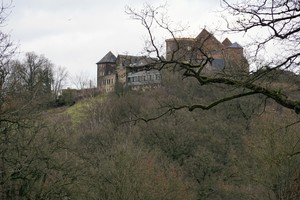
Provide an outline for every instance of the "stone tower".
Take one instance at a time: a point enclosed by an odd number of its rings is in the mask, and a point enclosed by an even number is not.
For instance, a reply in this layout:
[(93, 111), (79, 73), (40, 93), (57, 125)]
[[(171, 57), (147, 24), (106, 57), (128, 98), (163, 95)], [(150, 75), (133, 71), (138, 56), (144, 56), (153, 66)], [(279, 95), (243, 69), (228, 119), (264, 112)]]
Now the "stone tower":
[[(110, 50), (100, 61), (96, 63), (97, 65), (97, 88), (102, 89), (106, 89), (106, 86), (112, 84), (111, 82), (114, 82), (115, 77), (116, 63), (116, 57)], [(109, 83), (108, 81), (109, 79)]]

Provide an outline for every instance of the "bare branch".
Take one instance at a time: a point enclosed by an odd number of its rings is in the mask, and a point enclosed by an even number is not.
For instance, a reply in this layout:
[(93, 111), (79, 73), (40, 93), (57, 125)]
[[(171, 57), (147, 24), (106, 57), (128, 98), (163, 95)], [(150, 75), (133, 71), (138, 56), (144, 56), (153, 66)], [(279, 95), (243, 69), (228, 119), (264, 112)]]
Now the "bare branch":
[[(172, 113), (177, 110), (186, 109), (192, 111), (196, 109), (208, 110), (220, 104), (234, 99), (257, 94), (261, 94), (268, 98), (289, 109), (294, 110), (298, 115), (300, 112), (300, 101), (291, 99), (283, 92), (279, 89), (269, 88), (264, 84), (265, 77), (274, 71), (292, 68), (299, 65), (299, 60), (300, 54), (299, 50), (290, 52), (284, 59), (279, 58), (267, 63), (267, 66), (259, 66), (260, 70), (252, 74), (245, 72), (234, 73), (225, 69), (219, 71), (214, 73), (208, 73), (206, 69), (210, 67), (215, 58), (211, 49), (206, 48), (208, 42), (217, 41), (212, 34), (208, 33), (206, 37), (200, 39), (196, 38), (188, 44), (196, 44), (193, 46), (189, 46), (189, 50), (186, 50), (187, 47), (181, 43), (181, 38), (176, 38), (177, 29), (172, 29), (168, 21), (166, 20), (167, 16), (161, 17), (157, 15), (162, 6), (155, 8), (147, 4), (141, 11), (137, 11), (131, 8), (127, 8), (127, 13), (134, 19), (140, 21), (147, 31), (150, 45), (148, 52), (154, 53), (157, 59), (154, 59), (160, 70), (171, 68), (175, 71), (182, 72), (182, 78), (192, 78), (197, 80), (200, 85), (219, 85), (228, 86), (233, 89), (242, 89), (240, 93), (228, 97), (224, 97), (205, 105), (200, 104), (176, 106), (172, 105), (164, 112), (155, 117), (147, 119), (137, 117), (137, 121), (141, 120), (145, 122), (151, 121)], [(233, 31), (246, 31), (259, 27), (266, 27), (272, 29), (272, 34), (260, 42), (256, 43), (258, 50), (274, 40), (280, 40), (283, 44), (286, 40), (290, 44), (294, 42), (300, 45), (298, 38), (300, 38), (298, 29), (300, 28), (298, 21), (300, 14), (296, 3), (279, 4), (279, 1), (271, 0), (261, 0), (256, 4), (251, 4), (250, 0), (246, 1), (242, 4), (232, 5), (224, 0), (225, 6), (233, 15), (242, 16), (236, 20), (236, 25), (230, 29)], [(174, 46), (171, 52), (167, 50), (167, 59), (162, 59), (163, 52), (161, 52), (154, 35), (153, 28), (157, 27), (167, 32), (171, 37), (166, 42), (173, 42)], [(229, 68), (243, 68), (240, 64), (227, 64)], [(248, 65), (246, 60), (244, 65)], [(282, 56), (286, 55), (285, 52)]]

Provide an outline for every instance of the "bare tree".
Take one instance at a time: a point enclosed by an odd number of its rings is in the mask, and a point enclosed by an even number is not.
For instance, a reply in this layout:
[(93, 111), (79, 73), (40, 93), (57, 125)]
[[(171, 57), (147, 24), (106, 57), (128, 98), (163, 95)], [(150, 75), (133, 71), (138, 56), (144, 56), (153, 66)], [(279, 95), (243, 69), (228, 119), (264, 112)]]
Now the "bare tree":
[(54, 95), (55, 100), (56, 100), (61, 92), (64, 86), (65, 87), (68, 75), (66, 68), (62, 67), (56, 67), (53, 72), (53, 79), (52, 88), (52, 92)]
[[(7, 78), (10, 72), (10, 69), (8, 64), (12, 57), (15, 53), (16, 49), (16, 47), (11, 40), (9, 35), (5, 33), (0, 30), (0, 108), (3, 102), (3, 98), (5, 97), (5, 90)], [(3, 1), (0, 7), (0, 27), (5, 26), (5, 21), (8, 17), (11, 5), (11, 2), (5, 3)]]
[[(300, 5), (299, 1), (293, 0), (286, 0), (282, 1), (276, 0), (263, 0), (255, 1), (247, 0), (241, 1), (235, 4), (231, 4), (227, 0), (223, 0), (226, 11), (235, 17), (234, 22), (233, 23), (226, 20), (228, 29), (234, 32), (242, 32), (246, 33), (254, 30), (257, 34), (252, 44), (255, 48), (254, 55), (258, 55), (260, 51), (270, 44), (271, 44), (273, 49), (276, 49), (275, 56), (271, 57), (272, 60), (267, 64), (268, 71), (278, 69), (290, 69), (299, 68), (300, 60), (299, 37), (300, 39)], [(262, 37), (258, 35), (264, 33)]]
[(51, 100), (52, 93), (51, 92), (53, 81), (53, 69), (54, 65), (43, 55), (38, 55), (32, 52), (30, 52), (25, 54), (25, 58), (21, 61), (17, 61), (11, 62), (10, 66), (11, 70), (10, 77), (10, 84), (9, 82), (10, 91), (14, 91), (14, 95), (13, 93), (12, 96), (17, 95), (28, 103), (43, 106), (47, 105)]
[(92, 82), (90, 79), (89, 75), (85, 73), (80, 73), (82, 74), (76, 74), (71, 80), (72, 84), (78, 89), (82, 89), (89, 88), (93, 87)]
[[(262, 95), (267, 99), (271, 99), (284, 107), (293, 110), (298, 114), (300, 113), (300, 101), (290, 96), (288, 92), (279, 87), (273, 87), (272, 82), (273, 71), (277, 72), (283, 69), (290, 69), (299, 68), (299, 21), (300, 17), (298, 1), (279, 1), (275, 0), (269, 1), (258, 1), (253, 2), (250, 0), (243, 4), (230, 5), (226, 0), (224, 2), (228, 9), (233, 15), (240, 14), (242, 19), (237, 21), (238, 26), (234, 26), (231, 30), (240, 31), (245, 31), (257, 27), (267, 27), (273, 31), (270, 35), (260, 42), (255, 44), (258, 50), (268, 43), (277, 40), (284, 44), (285, 49), (290, 48), (283, 56), (286, 60), (280, 59), (275, 61), (258, 67), (262, 69), (252, 73), (245, 71), (232, 72), (224, 70), (217, 73), (207, 73), (207, 70), (214, 60), (213, 52), (206, 49), (206, 43), (215, 36), (211, 34), (207, 34), (203, 40), (199, 41), (197, 46), (192, 46), (188, 52), (181, 50), (187, 47), (181, 44), (181, 40), (175, 36), (179, 29), (173, 28), (165, 11), (165, 6), (154, 7), (150, 5), (146, 5), (143, 9), (138, 11), (132, 8), (127, 8), (126, 11), (134, 20), (139, 20), (148, 33), (147, 50), (148, 55), (153, 55), (157, 58), (153, 60), (160, 66), (158, 70), (169, 69), (175, 70), (181, 72), (183, 78), (193, 78), (202, 86), (211, 85), (228, 88), (232, 92), (225, 93), (223, 97), (215, 99), (208, 103), (196, 103), (180, 105), (170, 104), (168, 109), (162, 115), (169, 114), (176, 110), (185, 109), (192, 111), (195, 109), (200, 109), (207, 110), (225, 102), (252, 95)], [(172, 41), (174, 46), (173, 51), (167, 52), (166, 59), (163, 57), (162, 44), (157, 40), (154, 31), (158, 28), (167, 33)], [(229, 63), (227, 68), (242, 68), (243, 63)], [(147, 121), (150, 119), (142, 119)]]
[[(70, 160), (67, 158), (61, 159), (61, 155), (65, 155), (66, 146), (62, 137), (62, 130), (59, 130), (61, 126), (56, 126), (56, 122), (49, 121), (44, 121), (40, 114), (36, 108), (44, 95), (51, 95), (51, 88), (53, 71), (51, 62), (43, 56), (39, 56), (33, 53), (28, 53), (23, 61), (14, 60), (13, 57), (15, 53), (16, 47), (10, 39), (9, 35), (0, 31), (0, 199), (62, 199), (69, 195), (68, 186), (75, 178), (65, 179), (67, 174), (71, 174), (73, 164), (68, 164)], [(0, 26), (3, 26), (10, 9), (11, 2), (4, 0), (0, 2)], [(66, 168), (67, 165), (72, 168)], [(59, 135), (54, 134), (59, 132)]]
[(33, 91), (39, 87), (44, 87), (45, 91), (49, 92), (50, 90), (52, 76), (53, 70), (53, 64), (46, 58), (43, 55), (39, 56), (32, 52), (28, 52), (30, 53), (26, 53), (25, 58), (19, 69), (17, 69), (17, 74), (18, 72), (21, 79), (21, 81), (25, 84), (24, 86), (28, 88), (29, 91)]

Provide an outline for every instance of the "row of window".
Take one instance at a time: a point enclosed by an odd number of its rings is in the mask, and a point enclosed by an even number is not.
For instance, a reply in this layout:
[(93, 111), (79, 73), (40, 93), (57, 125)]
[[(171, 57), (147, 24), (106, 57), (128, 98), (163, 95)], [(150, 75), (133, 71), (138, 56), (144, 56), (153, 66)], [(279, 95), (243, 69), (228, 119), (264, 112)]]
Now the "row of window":
[(114, 84), (114, 79), (104, 79), (103, 81), (103, 85), (107, 85)]
[(112, 72), (110, 71), (104, 72), (106, 71), (103, 71), (99, 73), (103, 76), (104, 76), (112, 74)]
[[(127, 79), (129, 83), (134, 82), (138, 82), (155, 81), (159, 81), (161, 79), (160, 74), (151, 74), (147, 75), (139, 76), (128, 77), (128, 79)], [(114, 84), (114, 79), (104, 79), (103, 81), (103, 85), (107, 85)]]
[(128, 80), (128, 83), (134, 82), (138, 82), (153, 81), (159, 81), (161, 79), (160, 74), (152, 74), (148, 75), (138, 76), (128, 77), (127, 82)]
[(112, 87), (107, 87), (109, 88), (105, 88), (106, 93), (107, 92), (109, 92), (113, 91), (113, 88)]

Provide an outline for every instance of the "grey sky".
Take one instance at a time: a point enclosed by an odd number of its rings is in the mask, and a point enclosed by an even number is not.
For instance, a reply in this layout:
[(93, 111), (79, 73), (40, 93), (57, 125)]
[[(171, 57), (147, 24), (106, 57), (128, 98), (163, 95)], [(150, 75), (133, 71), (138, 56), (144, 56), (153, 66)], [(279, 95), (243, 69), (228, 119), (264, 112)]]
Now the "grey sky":
[[(8, 19), (5, 31), (10, 33), (14, 41), (19, 44), (19, 51), (24, 52), (33, 51), (38, 54), (43, 54), (48, 58), (56, 65), (66, 67), (71, 75), (83, 73), (88, 74), (94, 81), (96, 76), (96, 67), (95, 63), (101, 59), (109, 50), (116, 54), (122, 54), (126, 53), (136, 55), (142, 51), (146, 35), (145, 31), (139, 22), (132, 20), (125, 12), (126, 5), (136, 8), (141, 8), (146, 1), (140, 0), (65, 0), (14, 0), (13, 5), (12, 12)], [(196, 36), (204, 26), (211, 27), (213, 22), (215, 26), (218, 25), (220, 18), (216, 18), (221, 14), (213, 12), (220, 8), (220, 0), (168, 0), (168, 13), (174, 21), (189, 24), (190, 28), (187, 36)], [(151, 0), (150, 3), (156, 5), (164, 3), (166, 1), (155, 0)]]

